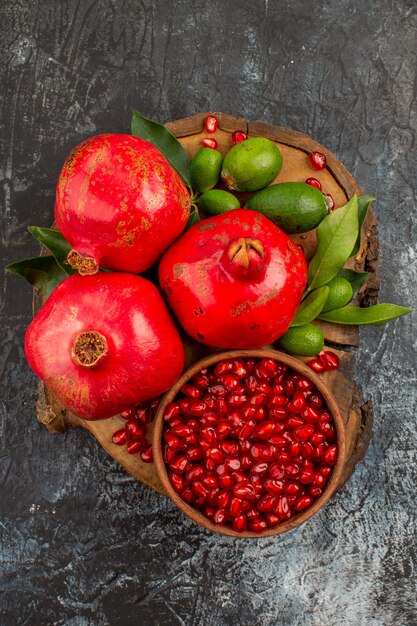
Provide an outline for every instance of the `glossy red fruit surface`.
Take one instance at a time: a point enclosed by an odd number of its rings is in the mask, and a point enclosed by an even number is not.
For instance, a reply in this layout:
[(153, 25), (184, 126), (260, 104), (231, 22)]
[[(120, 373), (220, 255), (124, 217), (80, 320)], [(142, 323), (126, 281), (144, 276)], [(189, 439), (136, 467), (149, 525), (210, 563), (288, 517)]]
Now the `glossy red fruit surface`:
[[(168, 472), (168, 477), (179, 496), (217, 524), (225, 525), (239, 532), (247, 530), (257, 533), (273, 528), (310, 507), (324, 492), (338, 458), (338, 448), (334, 421), (324, 398), (309, 378), (300, 375), (273, 358), (255, 359), (225, 359), (195, 375), (192, 380), (206, 379), (204, 398), (192, 401), (195, 387), (190, 383), (183, 385), (177, 398), (166, 406), (163, 435), (163, 453)], [(201, 402), (207, 406), (199, 417), (190, 417), (190, 402)], [(222, 414), (217, 413), (216, 404), (222, 402)], [(189, 444), (189, 429), (196, 438)], [(284, 410), (285, 415), (275, 414), (276, 410)], [(292, 403), (294, 411), (286, 410)], [(260, 395), (264, 397), (259, 409)]]
[(305, 259), (295, 244), (277, 227), (269, 220), (256, 212), (244, 209), (237, 209), (200, 222), (188, 230), (165, 254), (161, 260), (159, 270), (160, 283), (170, 305), (183, 328), (196, 340), (207, 345), (225, 348), (254, 348), (263, 346), (277, 339), (286, 331), (299, 305), (307, 281), (307, 269)]
[(309, 154), (309, 161), (311, 166), (315, 169), (319, 171), (324, 169), (326, 167), (327, 163), (326, 156), (322, 153), (318, 151), (314, 151), (310, 153)]
[(31, 368), (45, 382), (66, 408), (85, 419), (100, 419), (110, 417), (137, 404), (159, 395), (172, 386), (181, 373), (184, 362), (184, 349), (180, 338), (159, 291), (151, 282), (128, 273), (101, 273), (91, 276), (72, 275), (58, 285), (32, 321), (25, 335), (25, 352)]
[(73, 149), (64, 164), (58, 180), (55, 207), (55, 217), (58, 228), (73, 248), (69, 256), (70, 263), (83, 274), (92, 274), (98, 271), (98, 265), (104, 268), (135, 273), (142, 272), (154, 264), (165, 250), (183, 231), (187, 222), (191, 206), (189, 193), (181, 179), (162, 154), (153, 145), (135, 136), (124, 134), (102, 134), (88, 139)]

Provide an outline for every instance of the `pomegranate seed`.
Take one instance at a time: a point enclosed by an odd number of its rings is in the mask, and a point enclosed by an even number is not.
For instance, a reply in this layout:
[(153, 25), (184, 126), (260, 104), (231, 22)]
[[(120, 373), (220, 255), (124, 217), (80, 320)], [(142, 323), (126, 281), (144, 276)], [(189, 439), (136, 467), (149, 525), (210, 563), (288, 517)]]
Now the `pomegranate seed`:
[(229, 457), (231, 458), (226, 458), (224, 462), (225, 467), (233, 471), (236, 471), (240, 469), (241, 463), (239, 458)]
[(317, 394), (312, 394), (308, 399), (309, 404), (313, 405), (315, 409), (321, 409), (323, 406), (323, 400), (321, 396)]
[(255, 427), (252, 434), (254, 438), (258, 438), (264, 440), (268, 440), (274, 431), (275, 426), (274, 422), (268, 420), (261, 423)]
[(315, 178), (307, 178), (305, 181), (305, 183), (310, 185), (316, 188), (321, 191), (322, 190), (322, 186), (320, 182), (320, 181)]
[(297, 477), (300, 473), (300, 466), (294, 463), (289, 464), (285, 466), (285, 471), (287, 475), (293, 477)]
[(201, 440), (205, 442), (210, 445), (214, 444), (217, 440), (216, 431), (211, 427), (206, 427), (201, 429), (200, 434)]
[(232, 456), (233, 456), (237, 455), (239, 451), (239, 446), (237, 442), (233, 441), (225, 441), (220, 444), (220, 446), (221, 450), (226, 454)]
[(267, 479), (264, 484), (266, 490), (272, 495), (276, 495), (281, 494), (284, 490), (284, 482), (281, 480), (274, 479), (270, 478), (272, 479)]
[(321, 488), (325, 485), (327, 481), (327, 477), (326, 477), (321, 473), (319, 472), (315, 474), (313, 482), (314, 485)]
[(287, 497), (285, 496), (279, 496), (276, 504), (274, 507), (274, 513), (276, 513), (280, 519), (281, 520), (287, 519), (291, 517), (291, 513)]
[(165, 447), (164, 454), (164, 459), (165, 463), (169, 464), (172, 460), (174, 458), (175, 452), (167, 447)]
[(201, 142), (205, 147), (213, 149), (217, 149), (218, 145), (216, 140), (212, 138), (203, 138)]
[(208, 476), (203, 477), (202, 482), (206, 488), (210, 489), (214, 489), (218, 487), (219, 483), (218, 479), (214, 476), (210, 475), (206, 475)]
[(232, 525), (233, 529), (238, 532), (242, 532), (246, 530), (247, 526), (247, 519), (246, 515), (242, 514), (234, 518)]
[(326, 466), (322, 466), (320, 469), (320, 473), (324, 476), (328, 478), (332, 473), (333, 471), (333, 467)]
[(241, 466), (242, 470), (246, 470), (250, 468), (252, 466), (253, 462), (252, 458), (248, 455), (243, 455), (241, 458)]
[(224, 474), (219, 477), (219, 485), (224, 489), (231, 489), (233, 486), (234, 482), (233, 478), (231, 474)]
[(210, 387), (209, 391), (216, 396), (220, 397), (224, 397), (226, 394), (226, 388), (223, 386), (225, 385), (217, 384)]
[(196, 433), (193, 432), (193, 433), (185, 438), (185, 443), (188, 445), (194, 446), (197, 445), (198, 441), (198, 439)]
[(296, 428), (304, 425), (304, 420), (300, 417), (293, 416), (289, 418), (288, 418), (286, 422), (286, 427), (292, 429), (292, 428)]
[(303, 484), (309, 484), (313, 482), (314, 478), (314, 473), (310, 470), (305, 469), (305, 470), (301, 472), (298, 478), (299, 482)]
[(164, 433), (164, 437), (166, 444), (166, 445), (170, 450), (175, 451), (179, 450), (182, 446), (182, 443), (180, 439), (174, 435), (173, 435), (171, 431), (170, 432), (166, 432)]
[(304, 458), (305, 459), (310, 459), (312, 458), (314, 453), (314, 449), (311, 443), (307, 442), (307, 443), (302, 444), (302, 455)]
[(193, 429), (188, 426), (188, 425), (183, 424), (179, 424), (172, 427), (170, 432), (174, 435), (178, 437), (186, 437), (192, 434), (193, 434)]
[(227, 491), (220, 491), (217, 495), (217, 503), (221, 508), (225, 508), (229, 505), (231, 497), (230, 493)]
[(306, 365), (312, 369), (312, 370), (318, 374), (322, 373), (326, 370), (322, 363), (320, 359), (316, 358), (314, 358), (307, 362)]
[(277, 463), (271, 464), (271, 465), (269, 469), (269, 473), (270, 477), (278, 480), (284, 477), (285, 473), (284, 469)]
[(218, 398), (216, 407), (217, 413), (221, 416), (227, 416), (229, 412), (229, 409), (226, 402), (223, 398)]
[(227, 438), (232, 432), (232, 427), (229, 423), (224, 421), (225, 422), (219, 422), (219, 423), (216, 428), (216, 435), (218, 440), (223, 440)]
[(256, 518), (259, 518), (259, 513), (256, 508), (250, 508), (246, 513), (248, 520)]
[(127, 452), (130, 454), (136, 454), (141, 451), (141, 450), (143, 446), (143, 439), (133, 438), (132, 438), (127, 445)]
[(313, 444), (320, 444), (324, 442), (325, 441), (325, 437), (323, 433), (318, 433), (316, 432), (311, 436), (310, 441)]
[(170, 466), (173, 471), (177, 473), (182, 473), (188, 469), (189, 467), (189, 463), (187, 458), (184, 454), (175, 458), (171, 461)]
[(242, 499), (236, 496), (231, 498), (229, 510), (232, 517), (236, 517), (237, 516), (241, 513), (242, 509), (243, 501)]
[(216, 131), (218, 126), (218, 119), (214, 115), (210, 115), (206, 117), (205, 122), (205, 128), (207, 132), (212, 133)]
[(241, 498), (245, 499), (249, 498), (249, 499), (253, 498), (256, 494), (254, 486), (250, 483), (246, 481), (246, 476), (245, 479), (235, 484), (234, 489), (234, 495)]
[(323, 351), (319, 353), (319, 358), (323, 365), (326, 370), (332, 370), (337, 369), (340, 365), (340, 360), (337, 354), (331, 351)]
[(125, 445), (127, 442), (128, 438), (128, 434), (125, 428), (123, 428), (113, 433), (112, 438), (112, 442), (117, 445)]
[(303, 412), (303, 416), (306, 421), (311, 422), (318, 422), (320, 417), (320, 415), (317, 409), (311, 406), (307, 406)]
[(200, 372), (194, 376), (192, 380), (193, 380), (194, 385), (204, 390), (206, 390), (209, 386), (209, 378), (205, 375)]
[(200, 448), (196, 447), (191, 447), (186, 451), (186, 455), (189, 461), (194, 462), (202, 459), (204, 455)]
[(314, 151), (309, 153), (308, 157), (311, 165), (315, 170), (323, 170), (326, 166), (327, 162), (326, 157), (323, 153), (316, 151)]
[(269, 402), (269, 406), (276, 408), (277, 407), (283, 407), (287, 405), (288, 403), (288, 398), (283, 395), (274, 395), (270, 397)]
[(178, 417), (180, 413), (180, 409), (178, 405), (178, 404), (171, 402), (172, 403), (168, 403), (165, 409), (164, 414), (164, 419), (167, 421), (175, 417)]
[(280, 518), (274, 513), (266, 513), (265, 515), (265, 519), (267, 524), (269, 528), (273, 528), (280, 524)]
[(194, 501), (195, 497), (191, 487), (188, 487), (182, 492), (181, 497), (185, 502), (190, 503)]
[(301, 485), (297, 482), (293, 481), (295, 482), (287, 482), (284, 488), (285, 493), (289, 495), (298, 495), (301, 493), (302, 489)]
[(336, 464), (338, 456), (338, 449), (337, 445), (330, 445), (324, 453), (323, 457), (323, 461), (328, 465), (332, 465)]
[(313, 502), (313, 498), (310, 496), (305, 495), (297, 499), (294, 506), (295, 510), (299, 512), (304, 510), (308, 508)]
[(189, 413), (194, 416), (202, 416), (207, 408), (204, 402), (192, 401), (189, 405)]
[(216, 524), (224, 524), (227, 518), (227, 514), (225, 508), (219, 508), (215, 513), (213, 519)]
[(333, 198), (331, 194), (324, 194), (324, 198), (326, 202), (328, 211), (331, 212), (335, 207), (335, 203)]
[(291, 443), (288, 449), (288, 451), (291, 457), (295, 458), (299, 456), (300, 456), (301, 450), (301, 444), (298, 442), (294, 442), (292, 443)]
[(247, 439), (250, 435), (254, 429), (256, 423), (252, 420), (248, 420), (242, 427), (239, 432), (238, 435), (239, 439)]
[(173, 472), (170, 472), (169, 477), (170, 482), (173, 486), (175, 490), (175, 491), (180, 492), (184, 489), (184, 480), (182, 476)]
[(192, 483), (192, 488), (195, 494), (204, 498), (204, 499), (208, 496), (208, 491), (201, 481), (197, 480)]
[(270, 409), (270, 416), (273, 417), (278, 420), (282, 420), (286, 418), (287, 416), (287, 410), (283, 408), (272, 408), (274, 409)]
[(137, 407), (135, 413), (134, 418), (141, 423), (149, 423), (152, 419), (152, 417), (149, 410), (143, 407)]
[(232, 144), (235, 145), (238, 143), (239, 143), (248, 139), (248, 135), (244, 132), (239, 130), (232, 133)]
[(323, 494), (323, 490), (319, 487), (313, 485), (313, 486), (310, 487), (308, 491), (310, 495), (314, 498), (318, 498), (319, 497)]
[(257, 509), (262, 512), (268, 512), (273, 510), (277, 503), (277, 499), (274, 496), (270, 495), (265, 495), (257, 504)]
[(314, 432), (314, 427), (309, 424), (307, 424), (303, 426), (299, 426), (299, 427), (294, 429), (294, 437), (297, 441), (301, 441), (303, 442), (307, 440)]
[(235, 375), (240, 379), (245, 377), (247, 375), (248, 371), (248, 367), (250, 366), (250, 362), (248, 360), (246, 363), (241, 359), (234, 359), (232, 362), (232, 370)]
[(260, 475), (265, 473), (268, 469), (268, 463), (262, 462), (256, 464), (252, 466), (251, 471), (252, 474), (256, 475)]
[(266, 521), (260, 518), (254, 518), (249, 521), (249, 527), (252, 532), (260, 533), (266, 530), (267, 530), (268, 526)]

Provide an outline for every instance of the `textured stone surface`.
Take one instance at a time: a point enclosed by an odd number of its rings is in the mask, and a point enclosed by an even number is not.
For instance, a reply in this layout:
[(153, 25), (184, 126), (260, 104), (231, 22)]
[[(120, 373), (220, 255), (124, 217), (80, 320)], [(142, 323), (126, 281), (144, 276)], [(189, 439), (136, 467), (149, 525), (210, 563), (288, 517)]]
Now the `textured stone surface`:
[[(368, 626), (416, 623), (415, 603), (416, 365), (415, 315), (362, 333), (356, 377), (376, 408), (374, 436), (365, 459), (341, 493), (304, 528), (277, 539), (240, 541), (206, 534), (180, 515), (169, 502), (127, 477), (85, 432), (74, 431), (53, 437), (34, 420), (36, 383), (25, 362), (21, 339), (31, 316), (31, 290), (19, 278), (0, 276), (1, 451), (0, 455), (1, 559), (0, 624), (52, 624), (70, 626), (129, 625), (256, 626)], [(98, 132), (127, 130), (132, 107), (162, 121), (213, 109), (287, 126), (309, 133), (336, 153), (367, 192), (377, 195), (380, 222), (382, 299), (416, 306), (416, 166), (417, 96), (416, 83), (417, 15), (415, 1), (329, 0), (325, 2), (245, 0), (239, 2), (104, 0), (55, 1), (51, 0), (2, 0), (1, 5), (1, 96), (0, 203), (2, 263), (37, 253), (37, 245), (24, 230), (27, 224), (51, 225), (55, 180), (68, 149), (85, 137)]]

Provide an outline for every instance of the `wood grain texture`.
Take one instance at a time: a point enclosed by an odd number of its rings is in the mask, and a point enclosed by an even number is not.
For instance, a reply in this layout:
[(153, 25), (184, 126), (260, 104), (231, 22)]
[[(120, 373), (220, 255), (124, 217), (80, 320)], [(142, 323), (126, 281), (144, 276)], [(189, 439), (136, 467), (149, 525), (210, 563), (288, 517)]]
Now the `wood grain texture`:
[[(169, 501), (130, 478), (86, 432), (76, 428), (54, 438), (33, 419), (38, 384), (26, 364), (21, 343), (30, 318), (31, 291), (17, 277), (1, 275), (0, 316), (1, 425), (0, 482), (1, 526), (0, 621), (1, 625), (124, 626), (141, 623), (147, 626), (370, 626), (415, 623), (415, 574), (417, 570), (415, 484), (417, 349), (413, 314), (383, 327), (362, 330), (354, 377), (375, 407), (374, 432), (366, 456), (344, 489), (307, 525), (282, 537), (248, 542), (209, 535), (184, 518)], [(127, 132), (133, 107), (160, 121), (183, 118), (204, 110), (216, 110), (302, 131), (329, 148), (347, 167), (364, 190), (378, 197), (376, 211), (379, 217), (381, 300), (417, 306), (415, 283), (417, 222), (414, 205), (417, 191), (415, 51), (417, 47), (417, 15), (414, 1), (327, 0), (324, 4), (298, 0), (242, 0), (238, 3), (195, 0), (74, 0), (3, 0), (0, 5), (2, 32), (0, 40), (0, 243), (2, 264), (39, 251), (25, 231), (28, 224), (50, 225), (57, 174), (70, 148), (89, 135), (109, 131)]]

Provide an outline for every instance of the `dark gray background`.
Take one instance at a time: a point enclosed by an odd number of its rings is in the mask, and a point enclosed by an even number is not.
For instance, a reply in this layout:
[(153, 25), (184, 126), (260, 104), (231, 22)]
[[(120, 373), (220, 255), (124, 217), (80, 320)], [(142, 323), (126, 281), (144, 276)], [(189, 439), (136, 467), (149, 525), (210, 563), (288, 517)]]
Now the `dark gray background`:
[[(36, 381), (25, 362), (21, 340), (31, 316), (31, 290), (21, 279), (0, 274), (1, 288), (1, 522), (1, 626), (56, 624), (68, 626), (140, 625), (189, 626), (416, 625), (415, 604), (416, 431), (416, 340), (412, 316), (362, 333), (356, 377), (376, 408), (374, 435), (367, 456), (343, 491), (305, 527), (277, 539), (235, 540), (205, 533), (182, 516), (170, 502), (126, 476), (86, 432), (75, 431), (52, 437), (35, 420)], [(380, 221), (382, 300), (416, 306), (416, 164), (417, 90), (416, 86), (417, 6), (413, 0), (256, 1), (151, 0), (1, 0), (1, 146), (0, 169), (2, 264), (37, 253), (37, 245), (24, 230), (28, 224), (51, 225), (56, 178), (68, 150), (87, 136), (104, 131), (127, 131), (133, 106), (160, 122), (212, 109), (291, 127), (312, 135), (337, 154), (367, 192), (378, 196), (377, 211)]]

